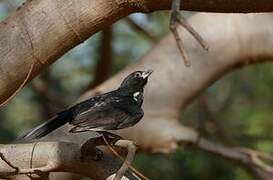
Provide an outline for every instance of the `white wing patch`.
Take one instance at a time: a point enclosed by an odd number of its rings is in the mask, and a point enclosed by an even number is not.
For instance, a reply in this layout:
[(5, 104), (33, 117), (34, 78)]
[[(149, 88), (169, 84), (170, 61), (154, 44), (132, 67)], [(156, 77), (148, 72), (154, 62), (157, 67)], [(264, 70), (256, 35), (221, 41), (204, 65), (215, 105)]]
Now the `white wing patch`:
[(134, 100), (137, 102), (138, 102), (138, 98), (137, 98), (140, 94), (140, 92), (135, 92), (133, 95)]

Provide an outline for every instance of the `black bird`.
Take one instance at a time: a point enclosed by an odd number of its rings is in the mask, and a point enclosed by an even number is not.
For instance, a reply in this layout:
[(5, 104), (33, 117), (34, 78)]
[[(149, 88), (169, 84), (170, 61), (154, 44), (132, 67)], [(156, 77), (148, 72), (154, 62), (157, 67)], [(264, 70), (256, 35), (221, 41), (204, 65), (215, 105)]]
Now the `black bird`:
[(25, 139), (35, 139), (43, 137), (58, 128), (67, 123), (75, 126), (69, 131), (74, 133), (79, 132), (91, 131), (95, 131), (116, 130), (126, 128), (135, 125), (144, 115), (143, 111), (141, 107), (143, 102), (143, 94), (144, 88), (147, 83), (149, 77), (153, 71), (151, 69), (146, 71), (137, 71), (132, 73), (125, 78), (118, 89), (101, 95), (95, 96), (77, 104), (63, 111), (58, 113), (52, 118), (40, 125), (33, 129), (22, 137)]

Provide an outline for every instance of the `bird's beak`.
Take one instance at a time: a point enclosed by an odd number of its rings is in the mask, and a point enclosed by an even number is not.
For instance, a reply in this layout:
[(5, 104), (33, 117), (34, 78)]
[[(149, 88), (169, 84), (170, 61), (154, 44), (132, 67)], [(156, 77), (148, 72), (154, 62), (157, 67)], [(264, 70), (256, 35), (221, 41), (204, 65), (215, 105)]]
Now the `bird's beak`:
[(144, 71), (142, 74), (143, 79), (146, 79), (147, 78), (152, 74), (153, 70), (146, 70), (148, 71)]

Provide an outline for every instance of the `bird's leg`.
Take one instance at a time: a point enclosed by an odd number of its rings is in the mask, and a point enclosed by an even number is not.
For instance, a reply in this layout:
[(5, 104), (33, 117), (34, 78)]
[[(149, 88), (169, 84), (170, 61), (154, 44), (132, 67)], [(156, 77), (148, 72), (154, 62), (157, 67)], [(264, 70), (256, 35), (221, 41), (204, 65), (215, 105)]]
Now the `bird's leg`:
[(101, 139), (105, 141), (106, 140), (109, 145), (114, 146), (117, 141), (123, 139), (122, 137), (113, 133), (112, 133), (105, 131), (96, 131), (103, 136), (101, 137), (104, 137), (104, 139)]
[(114, 144), (119, 140), (123, 138), (115, 134), (105, 131), (97, 131), (101, 136), (96, 137), (88, 140), (81, 146), (81, 158), (84, 159), (84, 157), (92, 157), (93, 160), (97, 161), (101, 159), (103, 155), (103, 152), (95, 146), (107, 145), (108, 143), (110, 146), (114, 146)]
[(30, 173), (26, 175), (31, 179), (38, 179), (49, 180), (49, 172), (44, 172), (38, 169), (35, 169), (33, 172), (33, 174)]
[[(87, 141), (82, 145), (81, 149), (82, 155), (83, 157), (92, 155), (92, 157), (96, 159), (93, 160), (99, 160), (101, 159), (103, 154), (101, 150), (95, 147), (97, 146), (106, 145), (113, 154), (121, 160), (123, 161), (123, 165), (122, 166), (116, 173), (113, 180), (117, 180), (121, 179), (127, 170), (130, 169), (139, 177), (146, 180), (148, 179), (131, 165), (132, 161), (133, 161), (136, 149), (136, 147), (134, 143), (133, 142), (128, 140), (124, 140), (121, 136), (105, 131), (97, 131), (101, 136), (95, 137), (97, 138), (92, 138)], [(112, 146), (118, 147), (125, 148), (128, 150), (126, 159), (123, 158)]]

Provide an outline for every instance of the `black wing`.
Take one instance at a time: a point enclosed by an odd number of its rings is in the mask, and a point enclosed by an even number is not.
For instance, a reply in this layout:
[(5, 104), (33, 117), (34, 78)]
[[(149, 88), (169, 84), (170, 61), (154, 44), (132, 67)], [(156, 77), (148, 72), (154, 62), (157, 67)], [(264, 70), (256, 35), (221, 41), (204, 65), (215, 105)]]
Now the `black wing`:
[(70, 132), (79, 132), (91, 130), (113, 130), (120, 129), (132, 126), (138, 122), (142, 118), (143, 114), (142, 110), (134, 100), (133, 98), (123, 97), (109, 97), (104, 99), (93, 104), (89, 108), (82, 112), (75, 115), (73, 119), (69, 123), (75, 126)]

